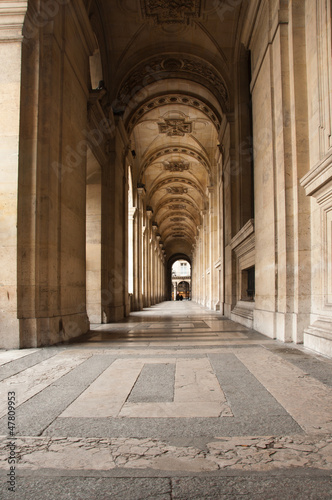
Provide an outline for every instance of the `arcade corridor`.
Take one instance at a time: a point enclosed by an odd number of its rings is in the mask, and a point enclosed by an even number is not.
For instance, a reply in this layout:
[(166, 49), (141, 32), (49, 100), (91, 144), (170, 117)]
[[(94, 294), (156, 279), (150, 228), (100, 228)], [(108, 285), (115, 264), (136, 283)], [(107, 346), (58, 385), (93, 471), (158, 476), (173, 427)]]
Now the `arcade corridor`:
[[(9, 388), (17, 394), (15, 442), (17, 461), (16, 494), (1, 489), (2, 499), (49, 500), (144, 500), (149, 498), (163, 500), (212, 500), (245, 498), (259, 500), (330, 499), (332, 495), (331, 471), (332, 461), (332, 361), (302, 348), (283, 344), (233, 322), (192, 302), (184, 301), (163, 303), (133, 314), (125, 321), (111, 325), (96, 325), (92, 332), (71, 343), (39, 349), (0, 352), (1, 436), (6, 434), (7, 419), (4, 394)], [(0, 440), (0, 459), (1, 481), (6, 482), (8, 437)]]
[[(0, 415), (1, 480), (8, 474), (8, 448), (16, 455), (17, 493), (1, 489), (0, 499), (81, 500), (190, 500), (251, 498), (265, 500), (332, 499), (332, 0), (0, 0), (0, 264)], [(16, 404), (16, 428), (11, 423), (13, 400)]]

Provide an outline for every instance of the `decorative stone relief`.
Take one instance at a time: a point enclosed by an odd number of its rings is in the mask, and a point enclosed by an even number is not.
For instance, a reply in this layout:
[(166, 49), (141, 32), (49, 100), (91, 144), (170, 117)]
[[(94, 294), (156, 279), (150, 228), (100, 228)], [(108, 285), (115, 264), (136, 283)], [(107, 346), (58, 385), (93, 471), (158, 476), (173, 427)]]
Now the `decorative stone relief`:
[[(191, 157), (199, 162), (205, 169), (210, 177), (211, 175), (209, 160), (199, 152), (196, 151), (188, 147), (176, 146), (172, 146), (174, 147), (169, 147), (163, 148), (149, 156), (143, 165), (141, 171), (140, 178), (142, 179), (145, 171), (150, 165), (156, 161), (160, 160), (161, 157), (167, 155), (176, 153), (180, 155), (181, 154), (185, 154)], [(184, 161), (180, 159), (179, 161)]]
[(186, 194), (188, 193), (188, 189), (187, 188), (179, 187), (170, 187), (166, 188), (167, 192), (171, 194), (176, 194), (180, 195), (182, 194)]
[(169, 206), (169, 210), (184, 210), (186, 209), (186, 205), (182, 204), (174, 204)]
[(165, 123), (158, 123), (159, 129), (159, 133), (164, 133), (168, 136), (172, 137), (177, 136), (183, 136), (192, 132), (192, 122), (186, 122), (185, 119), (165, 119)]
[(148, 19), (152, 19), (157, 24), (161, 24), (168, 23), (166, 24), (179, 23), (188, 23), (191, 18), (197, 18), (200, 16), (201, 0), (141, 0), (142, 10), (143, 16)]
[(115, 107), (115, 111), (125, 108), (129, 101), (134, 95), (148, 85), (162, 79), (176, 78), (184, 76), (191, 80), (204, 83), (219, 100), (221, 105), (226, 113), (230, 108), (230, 101), (228, 91), (222, 78), (215, 68), (206, 61), (193, 57), (180, 58), (180, 57), (164, 55), (164, 56), (146, 61), (136, 66), (133, 70), (127, 77), (122, 84), (117, 97), (118, 101)]
[(164, 165), (165, 170), (172, 172), (182, 172), (186, 170), (189, 170), (190, 164), (183, 161), (173, 162), (174, 161), (170, 162), (165, 162)]
[[(191, 200), (180, 198), (172, 198), (170, 199), (165, 201), (159, 204), (157, 210), (156, 208), (156, 212), (161, 209), (169, 205), (170, 204), (178, 204), (178, 202), (181, 206), (185, 203), (187, 205), (191, 207), (196, 211), (198, 211), (198, 206), (191, 201)], [(181, 211), (176, 214), (181, 215)], [(186, 215), (187, 216), (188, 216), (187, 212)], [(176, 210), (178, 209), (173, 209)]]
[(221, 118), (219, 114), (216, 110), (212, 109), (211, 105), (206, 103), (200, 99), (188, 95), (178, 94), (170, 94), (164, 96), (155, 98), (148, 101), (141, 105), (141, 107), (136, 110), (129, 120), (129, 125), (127, 125), (129, 132), (130, 133), (139, 120), (147, 113), (153, 109), (170, 104), (179, 104), (193, 107), (200, 110), (203, 113), (209, 118), (219, 132), (221, 125)]
[[(169, 213), (160, 220), (160, 225), (162, 225), (164, 221), (178, 222), (174, 219), (179, 219), (179, 222), (186, 221), (191, 221), (196, 227), (196, 222), (194, 217), (187, 210), (184, 214), (183, 211), (176, 211), (169, 214)], [(181, 217), (183, 213), (184, 217)]]

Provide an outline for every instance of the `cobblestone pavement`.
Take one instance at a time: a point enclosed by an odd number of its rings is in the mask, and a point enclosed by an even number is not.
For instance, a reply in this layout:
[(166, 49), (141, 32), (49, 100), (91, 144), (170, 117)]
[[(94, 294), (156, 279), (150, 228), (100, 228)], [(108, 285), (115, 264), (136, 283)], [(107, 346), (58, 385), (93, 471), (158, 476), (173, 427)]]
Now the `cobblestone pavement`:
[(133, 315), (124, 322), (111, 325), (95, 325), (91, 333), (71, 343), (48, 348), (0, 352), (0, 456), (1, 498), (38, 499), (51, 498), (72, 499), (180, 499), (259, 498), (263, 499), (332, 498), (332, 360), (314, 354), (301, 347), (279, 343), (189, 302), (162, 304)]

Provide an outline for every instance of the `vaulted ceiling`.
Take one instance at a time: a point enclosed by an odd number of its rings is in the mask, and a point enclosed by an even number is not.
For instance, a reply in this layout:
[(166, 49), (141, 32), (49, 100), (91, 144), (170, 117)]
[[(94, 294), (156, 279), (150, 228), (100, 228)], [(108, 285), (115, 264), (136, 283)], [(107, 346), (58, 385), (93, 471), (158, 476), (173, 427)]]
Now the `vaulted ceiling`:
[(247, 0), (102, 0), (90, 3), (91, 18), (99, 43), (104, 65), (104, 80), (110, 96), (113, 112), (122, 116), (133, 149), (136, 153), (133, 176), (146, 190), (146, 203), (153, 211), (153, 222), (157, 225), (168, 256), (178, 253), (190, 255), (202, 214), (207, 205), (209, 190), (215, 181), (215, 170), (218, 153), (219, 133), (226, 115), (232, 112), (234, 87), (233, 83), (235, 54), (238, 49), (240, 26), (247, 7)]

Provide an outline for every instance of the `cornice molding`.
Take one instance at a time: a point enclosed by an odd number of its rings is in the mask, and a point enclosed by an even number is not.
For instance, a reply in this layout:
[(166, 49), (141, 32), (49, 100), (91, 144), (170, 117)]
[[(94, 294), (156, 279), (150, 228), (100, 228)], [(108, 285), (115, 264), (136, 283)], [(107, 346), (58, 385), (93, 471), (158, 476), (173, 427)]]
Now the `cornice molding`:
[(22, 33), (25, 17), (27, 12), (28, 4), (28, 0), (14, 1), (8, 1), (0, 0), (0, 42), (6, 42), (21, 41), (23, 37)]

